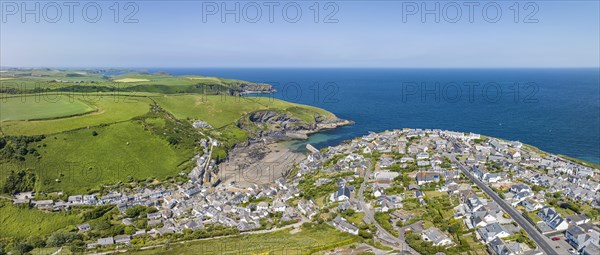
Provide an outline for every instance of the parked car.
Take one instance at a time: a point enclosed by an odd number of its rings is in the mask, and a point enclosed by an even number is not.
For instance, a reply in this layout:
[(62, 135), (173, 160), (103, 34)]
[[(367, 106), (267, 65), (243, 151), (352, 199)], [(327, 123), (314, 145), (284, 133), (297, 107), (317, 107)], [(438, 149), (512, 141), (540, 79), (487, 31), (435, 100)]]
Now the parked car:
[(568, 250), (570, 254), (577, 254), (577, 250), (576, 250), (573, 248), (569, 248)]
[(554, 237), (550, 240), (556, 241), (560, 240), (560, 237)]

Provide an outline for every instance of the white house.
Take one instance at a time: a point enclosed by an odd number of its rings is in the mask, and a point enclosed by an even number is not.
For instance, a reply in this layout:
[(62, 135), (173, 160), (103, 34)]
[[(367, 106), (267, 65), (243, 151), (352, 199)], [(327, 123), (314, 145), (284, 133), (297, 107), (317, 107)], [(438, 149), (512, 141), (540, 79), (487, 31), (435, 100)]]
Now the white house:
[(434, 227), (431, 227), (423, 232), (421, 235), (422, 239), (426, 241), (430, 241), (432, 242), (434, 246), (445, 246), (454, 244), (452, 240), (442, 232), (438, 229)]
[(263, 201), (262, 201), (258, 203), (256, 209), (259, 210), (268, 210), (269, 208), (268, 203), (267, 203)]
[(559, 231), (563, 231), (567, 229), (568, 228), (568, 224), (559, 214), (554, 208), (550, 207), (543, 207), (537, 214), (548, 226), (554, 230)]
[(592, 229), (587, 232), (582, 228), (574, 225), (569, 227), (565, 233), (566, 241), (579, 251), (586, 246), (593, 244), (597, 245), (599, 241), (600, 237), (598, 232)]
[(276, 212), (284, 212), (286, 209), (286, 205), (282, 202), (278, 200), (273, 203), (272, 210)]
[(498, 223), (493, 223), (481, 228), (477, 230), (479, 233), (481, 237), (487, 244), (496, 238), (504, 238), (510, 236), (510, 234), (503, 226)]
[(355, 226), (351, 223), (347, 221), (343, 218), (338, 215), (332, 222), (333, 226), (339, 230), (345, 232), (352, 233), (350, 234), (358, 235), (359, 228)]
[(531, 189), (527, 184), (519, 183), (520, 184), (515, 184), (511, 186), (509, 190), (514, 193), (516, 194), (517, 193), (525, 191), (530, 191), (531, 193)]

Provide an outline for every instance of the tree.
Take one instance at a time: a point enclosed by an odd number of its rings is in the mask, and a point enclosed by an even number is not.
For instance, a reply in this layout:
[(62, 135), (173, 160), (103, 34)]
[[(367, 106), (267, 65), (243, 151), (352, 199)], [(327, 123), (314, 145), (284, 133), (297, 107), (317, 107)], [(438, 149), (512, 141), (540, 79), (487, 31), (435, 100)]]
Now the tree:
[(19, 253), (20, 251), (20, 254), (25, 254), (33, 250), (34, 247), (31, 245), (27, 243), (20, 243), (16, 246)]
[(538, 185), (532, 185), (532, 191), (536, 192), (536, 193), (546, 189), (545, 187)]
[(84, 252), (86, 249), (85, 243), (81, 240), (74, 240), (74, 241), (70, 243), (70, 248), (71, 252)]
[(2, 187), (2, 192), (9, 194), (14, 194), (20, 192), (26, 191), (33, 190), (36, 178), (35, 174), (31, 172), (27, 172), (23, 170), (17, 172), (11, 171), (4, 184)]
[(113, 206), (111, 205), (106, 205), (104, 206), (99, 206), (93, 207), (95, 208), (90, 211), (88, 211), (83, 214), (84, 218), (86, 221), (89, 220), (96, 219), (102, 216), (109, 211), (113, 209)]
[(110, 219), (109, 219), (106, 217), (101, 217), (100, 219), (96, 221), (93, 227), (97, 230), (106, 230), (110, 228), (111, 226)]
[(554, 198), (559, 199), (561, 197), (561, 193), (562, 192), (558, 191), (552, 194)]
[(107, 231), (109, 236), (115, 236), (120, 235), (125, 233), (125, 227), (122, 225), (115, 225), (108, 229)]
[(29, 237), (28, 237), (26, 242), (30, 244), (36, 248), (39, 248), (47, 246), (45, 241), (42, 237), (36, 236), (31, 236)]
[(175, 137), (170, 136), (170, 137), (167, 138), (167, 140), (169, 143), (169, 144), (173, 145), (177, 145), (179, 142), (179, 140)]
[(134, 226), (137, 228), (141, 229), (145, 229), (147, 226), (147, 218), (141, 218), (141, 219), (134, 221)]
[(159, 211), (154, 207), (148, 207), (140, 205), (138, 205), (127, 209), (125, 215), (125, 217), (130, 218), (135, 218), (141, 216), (145, 216), (150, 213), (153, 213)]
[(458, 233), (461, 229), (461, 223), (459, 222), (457, 222), (449, 226), (448, 230), (449, 232), (455, 234), (453, 233)]
[(95, 131), (93, 131), (92, 134), (92, 136), (96, 136), (99, 134)]
[(341, 213), (343, 216), (350, 217), (354, 215), (355, 211), (351, 209), (346, 209), (348, 210), (345, 210)]
[(126, 226), (124, 232), (126, 233), (124, 234), (130, 235), (134, 234), (136, 231), (136, 229), (134, 227), (130, 226)]
[(358, 233), (358, 235), (366, 239), (371, 239), (373, 238), (373, 234), (366, 230), (360, 229)]
[(66, 243), (72, 242), (74, 240), (80, 239), (80, 238), (77, 234), (70, 232), (56, 232), (51, 235), (48, 238), (46, 242), (48, 246), (54, 247), (58, 247)]

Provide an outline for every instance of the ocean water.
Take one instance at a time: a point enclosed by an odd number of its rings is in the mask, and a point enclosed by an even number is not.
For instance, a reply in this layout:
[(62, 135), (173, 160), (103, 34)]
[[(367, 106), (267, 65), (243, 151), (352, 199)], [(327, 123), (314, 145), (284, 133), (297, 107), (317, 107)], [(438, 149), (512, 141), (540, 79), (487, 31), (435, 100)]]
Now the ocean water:
[(234, 68), (178, 69), (158, 68), (150, 71), (166, 71), (175, 75), (191, 74), (222, 77), (269, 83), (275, 86), (277, 92), (270, 96), (288, 101), (321, 107), (332, 112), (341, 118), (353, 120), (355, 124), (311, 136), (308, 141), (295, 142), (291, 146), (301, 150), (307, 142), (319, 148), (337, 144), (345, 140), (373, 132), (402, 128), (444, 129), (458, 131), (479, 133), (484, 135), (519, 141), (536, 146), (548, 152), (566, 155), (600, 164), (600, 68), (566, 69), (342, 69), (326, 68), (320, 69)]

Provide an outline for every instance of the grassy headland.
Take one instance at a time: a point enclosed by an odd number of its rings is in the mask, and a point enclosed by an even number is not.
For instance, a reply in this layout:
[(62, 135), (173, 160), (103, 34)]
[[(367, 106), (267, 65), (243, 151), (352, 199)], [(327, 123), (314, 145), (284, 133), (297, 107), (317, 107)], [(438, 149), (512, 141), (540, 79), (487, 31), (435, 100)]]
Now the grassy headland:
[[(23, 185), (33, 188), (38, 192), (62, 191), (69, 195), (97, 191), (103, 186), (134, 180), (142, 181), (149, 178), (162, 180), (191, 170), (191, 158), (202, 151), (197, 142), (208, 135), (220, 141), (223, 145), (214, 151), (213, 158), (223, 159), (230, 147), (251, 137), (252, 133), (239, 127), (238, 122), (243, 122), (248, 130), (248, 115), (260, 111), (270, 111), (277, 112), (306, 123), (314, 123), (316, 118), (335, 119), (334, 115), (322, 109), (269, 98), (240, 96), (246, 91), (272, 91), (269, 85), (222, 78), (194, 76), (173, 76), (166, 74), (129, 73), (116, 76), (106, 76), (91, 71), (47, 70), (16, 70), (2, 74), (0, 133), (2, 138), (0, 145), (1, 186), (11, 173), (22, 170), (35, 174), (34, 185)], [(203, 121), (213, 126), (200, 131), (192, 127), (193, 121)]]

